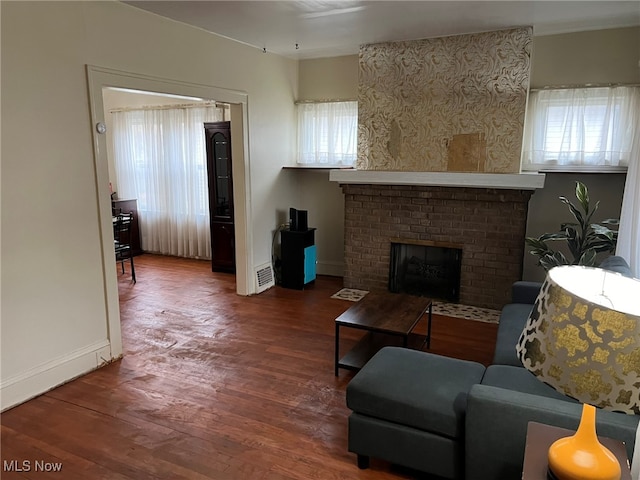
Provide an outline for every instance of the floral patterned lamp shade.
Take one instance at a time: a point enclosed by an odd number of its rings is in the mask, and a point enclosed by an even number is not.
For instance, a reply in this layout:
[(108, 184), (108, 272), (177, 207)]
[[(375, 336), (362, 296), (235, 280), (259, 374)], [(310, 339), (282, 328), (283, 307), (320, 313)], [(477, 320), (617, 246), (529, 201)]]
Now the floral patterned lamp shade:
[(577, 266), (563, 266), (550, 269), (516, 348), (517, 353), (524, 366), (541, 380), (559, 391), (584, 403), (610, 410), (633, 414), (640, 414), (640, 280), (626, 277), (620, 274), (596, 268)]

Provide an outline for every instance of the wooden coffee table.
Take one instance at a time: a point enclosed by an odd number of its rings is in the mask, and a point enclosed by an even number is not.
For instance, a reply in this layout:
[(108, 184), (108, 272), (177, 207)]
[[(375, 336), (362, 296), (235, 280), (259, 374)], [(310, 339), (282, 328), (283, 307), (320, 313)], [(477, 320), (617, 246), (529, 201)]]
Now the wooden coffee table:
[[(381, 292), (371, 292), (348, 309), (335, 320), (335, 373), (337, 377), (339, 368), (354, 370), (358, 370), (382, 347), (391, 345), (417, 348), (430, 347), (432, 315), (432, 299), (399, 293)], [(340, 358), (340, 327), (360, 329), (368, 332), (347, 354)], [(428, 313), (427, 335), (412, 334), (413, 330), (425, 313)]]

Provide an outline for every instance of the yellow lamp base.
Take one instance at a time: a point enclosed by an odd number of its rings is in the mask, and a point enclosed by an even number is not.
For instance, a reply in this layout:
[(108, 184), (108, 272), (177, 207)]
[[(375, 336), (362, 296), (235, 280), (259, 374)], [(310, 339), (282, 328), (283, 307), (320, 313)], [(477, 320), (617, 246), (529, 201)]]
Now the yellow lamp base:
[(596, 435), (595, 420), (596, 408), (590, 405), (584, 404), (580, 424), (576, 433), (572, 436), (559, 439), (551, 445), (548, 452), (549, 478), (553, 480), (621, 480), (621, 467), (615, 455), (600, 443)]

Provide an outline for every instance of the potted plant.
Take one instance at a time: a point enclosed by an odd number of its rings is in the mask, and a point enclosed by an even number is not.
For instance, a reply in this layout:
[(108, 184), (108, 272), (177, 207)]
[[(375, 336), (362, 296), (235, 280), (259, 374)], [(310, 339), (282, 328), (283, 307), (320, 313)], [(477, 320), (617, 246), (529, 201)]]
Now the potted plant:
[[(565, 197), (560, 195), (559, 199), (568, 206), (569, 210), (575, 219), (575, 222), (561, 224), (559, 233), (546, 233), (537, 238), (529, 237), (525, 239), (527, 245), (533, 249), (529, 252), (539, 257), (538, 264), (547, 270), (560, 265), (577, 265), (594, 266), (596, 262), (596, 255), (601, 252), (614, 252), (616, 245), (618, 232), (610, 229), (605, 225), (618, 225), (619, 221), (615, 219), (606, 219), (599, 224), (591, 223), (593, 217), (599, 206), (599, 200), (591, 210), (588, 189), (582, 182), (576, 182), (576, 188), (575, 195), (578, 201), (579, 208)], [(551, 248), (550, 243), (556, 241), (565, 241), (572, 258), (568, 259), (562, 252)]]

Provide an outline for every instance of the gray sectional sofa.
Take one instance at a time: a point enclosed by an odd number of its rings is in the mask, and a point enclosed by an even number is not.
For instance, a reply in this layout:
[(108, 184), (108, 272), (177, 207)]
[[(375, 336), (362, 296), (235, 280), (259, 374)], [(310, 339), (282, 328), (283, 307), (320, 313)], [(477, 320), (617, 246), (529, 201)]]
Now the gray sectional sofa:
[[(347, 389), (347, 405), (353, 411), (349, 418), (349, 450), (358, 455), (358, 466), (367, 468), (369, 457), (374, 457), (450, 479), (485, 480), (505, 480), (521, 478), (528, 421), (534, 421), (575, 430), (579, 422), (582, 405), (543, 383), (522, 367), (515, 353), (515, 347), (540, 288), (540, 283), (518, 282), (513, 285), (512, 302), (502, 309), (493, 363), (488, 368), (476, 363), (443, 357), (429, 353), (390, 347), (380, 350), (351, 381)], [(631, 459), (640, 416), (597, 410), (597, 434), (624, 441)], [(609, 257), (600, 266), (630, 276), (631, 272), (625, 261), (618, 257)]]

